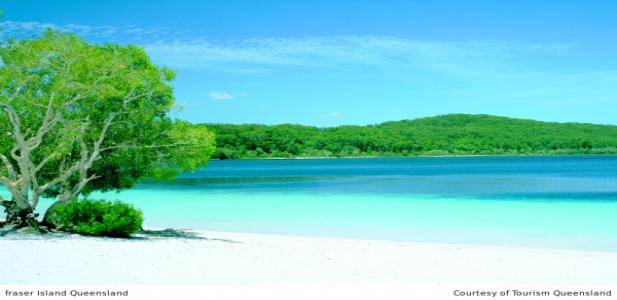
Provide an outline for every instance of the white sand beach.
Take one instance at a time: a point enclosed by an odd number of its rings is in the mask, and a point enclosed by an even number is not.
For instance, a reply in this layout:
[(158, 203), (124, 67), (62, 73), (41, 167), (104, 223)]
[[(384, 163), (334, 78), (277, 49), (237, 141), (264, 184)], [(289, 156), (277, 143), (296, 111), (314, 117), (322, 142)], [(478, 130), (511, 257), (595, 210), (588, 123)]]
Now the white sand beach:
[(37, 238), (27, 239), (16, 237), (0, 239), (0, 243), (3, 253), (0, 257), (0, 281), (4, 284), (250, 284), (367, 284), (428, 284), (432, 285), (475, 284), (479, 283), (497, 285), (511, 284), (590, 285), (612, 285), (617, 277), (617, 252), (578, 251), (465, 245), (429, 244), (395, 241), (385, 241), (220, 232), (198, 232), (204, 239), (166, 238), (126, 239), (92, 238), (74, 235), (57, 238)]

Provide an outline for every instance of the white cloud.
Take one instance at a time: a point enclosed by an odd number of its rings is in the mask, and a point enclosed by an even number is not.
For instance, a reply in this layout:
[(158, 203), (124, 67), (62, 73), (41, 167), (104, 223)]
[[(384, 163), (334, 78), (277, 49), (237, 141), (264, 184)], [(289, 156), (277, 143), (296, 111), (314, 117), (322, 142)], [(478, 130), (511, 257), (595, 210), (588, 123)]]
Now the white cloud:
[(385, 70), (400, 69), (416, 71), (421, 70), (454, 75), (484, 74), (494, 71), (504, 72), (526, 66), (528, 55), (542, 55), (551, 56), (573, 50), (573, 45), (561, 43), (532, 43), (489, 40), (454, 42), (406, 39), (388, 36), (353, 35), (345, 36), (323, 36), (300, 38), (256, 38), (225, 40), (214, 40), (201, 38), (181, 39), (187, 34), (162, 27), (140, 27), (132, 25), (120, 26), (94, 26), (79, 24), (58, 24), (39, 22), (25, 22), (5, 21), (0, 23), (1, 28), (0, 35), (9, 36), (29, 35), (41, 32), (48, 28), (111, 41), (137, 41), (142, 44), (156, 63), (176, 69), (203, 69), (249, 75), (257, 75), (272, 72), (282, 67), (341, 68), (351, 64), (381, 68)]
[(151, 39), (158, 39), (161, 35), (171, 33), (169, 29), (162, 27), (152, 27), (144, 28), (133, 25), (117, 26), (94, 26), (79, 24), (65, 24), (61, 25), (57, 24), (33, 21), (29, 22), (9, 21), (0, 22), (1, 34), (4, 36), (27, 36), (40, 33), (48, 29), (77, 34), (83, 37), (95, 37), (99, 38), (103, 37), (108, 38), (115, 36), (126, 36), (132, 38), (142, 38), (147, 37)]
[(331, 118), (337, 118), (341, 117), (341, 113), (337, 112), (331, 112), (327, 114), (326, 117)]
[[(300, 38), (258, 38), (229, 40), (191, 39), (177, 38), (187, 35), (160, 27), (114, 26), (92, 26), (80, 24), (57, 24), (38, 22), (25, 22), (5, 21), (0, 23), (2, 36), (22, 36), (40, 32), (48, 28), (79, 34), (87, 38), (93, 37), (110, 41), (139, 41), (157, 64), (177, 69), (196, 69), (252, 76), (279, 71), (283, 68), (320, 68), (343, 69), (353, 65), (367, 67), (380, 76), (409, 83), (411, 87), (432, 93), (439, 92), (441, 81), (451, 86), (454, 81), (464, 91), (472, 88), (479, 91), (491, 90), (496, 82), (503, 89), (507, 84), (510, 93), (531, 94), (559, 93), (566, 97), (566, 91), (579, 90), (598, 93), (602, 92), (604, 98), (613, 94), (616, 69), (596, 70), (592, 69), (565, 71), (560, 66), (553, 69), (541, 63), (546, 58), (554, 63), (559, 54), (566, 65), (572, 56), (580, 60), (581, 53), (573, 45), (562, 43), (533, 43), (490, 40), (452, 42), (433, 40), (418, 40), (384, 36), (323, 36)], [(213, 99), (226, 100), (245, 95), (241, 92), (235, 93), (212, 91), (208, 96)], [(162, 39), (172, 36), (176, 39)]]
[(207, 96), (212, 99), (219, 100), (230, 100), (234, 98), (231, 94), (227, 92), (221, 91), (211, 90), (213, 91), (208, 92)]
[(324, 36), (309, 38), (262, 38), (220, 41), (202, 39), (184, 40), (161, 40), (154, 43), (145, 45), (147, 51), (159, 62), (178, 68), (200, 68), (217, 69), (223, 66), (231, 71), (263, 72), (278, 66), (333, 67), (349, 64), (373, 66), (404, 66), (429, 69), (444, 72), (462, 72), (484, 68), (502, 68), (516, 65), (521, 57), (529, 54), (548, 55), (569, 51), (573, 45), (558, 43), (531, 43), (496, 41), (475, 41), (461, 42), (425, 41), (383, 36)]

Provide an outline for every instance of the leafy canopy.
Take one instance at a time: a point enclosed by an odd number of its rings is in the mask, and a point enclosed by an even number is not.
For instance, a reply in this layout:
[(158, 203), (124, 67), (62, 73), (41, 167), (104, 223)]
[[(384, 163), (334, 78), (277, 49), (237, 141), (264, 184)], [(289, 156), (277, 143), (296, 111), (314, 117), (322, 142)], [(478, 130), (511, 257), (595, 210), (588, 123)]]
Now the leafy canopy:
[(77, 194), (88, 193), (95, 190), (117, 190), (131, 187), (141, 178), (171, 179), (181, 173), (204, 167), (214, 150), (214, 135), (203, 127), (199, 127), (168, 117), (174, 101), (172, 87), (167, 83), (174, 78), (174, 72), (154, 65), (142, 48), (132, 45), (92, 44), (74, 35), (48, 31), (37, 38), (4, 41), (0, 48), (0, 105), (4, 111), (0, 115), (0, 153), (7, 158), (2, 165), (3, 184), (13, 186), (12, 192), (24, 191), (24, 182), (28, 181), (26, 190), (38, 191), (49, 196), (68, 195), (77, 190)]
[(271, 126), (252, 124), (204, 124), (217, 134), (217, 150), (213, 157), (222, 159), (233, 158), (302, 157), (379, 156), (463, 155), (484, 154), (494, 155), (539, 154), (600, 154), (617, 153), (617, 126), (570, 123), (554, 123), (485, 115), (452, 114), (440, 116), (362, 126), (344, 126), (321, 128), (311, 126), (284, 124)]

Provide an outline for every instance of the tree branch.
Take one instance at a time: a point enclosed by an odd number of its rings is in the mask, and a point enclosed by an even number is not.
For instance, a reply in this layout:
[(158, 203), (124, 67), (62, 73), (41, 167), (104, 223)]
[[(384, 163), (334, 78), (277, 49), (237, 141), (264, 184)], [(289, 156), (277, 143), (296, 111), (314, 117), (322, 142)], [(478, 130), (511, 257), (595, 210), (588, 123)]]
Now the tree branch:
[(0, 158), (2, 161), (5, 167), (6, 168), (10, 179), (14, 180), (16, 179), (16, 175), (14, 167), (12, 164), (5, 155), (0, 153)]
[(101, 148), (101, 152), (108, 150), (117, 149), (144, 149), (161, 148), (178, 147), (176, 146), (192, 145), (192, 143), (186, 142), (180, 142), (176, 143), (160, 145), (125, 145), (116, 145), (110, 146), (103, 148)]
[(41, 143), (45, 134), (55, 127), (55, 125), (60, 119), (60, 113), (53, 110), (53, 105), (55, 94), (55, 92), (50, 95), (50, 96), (43, 120), (41, 123), (41, 125), (37, 131), (36, 135), (35, 135), (27, 141), (27, 143), (31, 150), (37, 148)]

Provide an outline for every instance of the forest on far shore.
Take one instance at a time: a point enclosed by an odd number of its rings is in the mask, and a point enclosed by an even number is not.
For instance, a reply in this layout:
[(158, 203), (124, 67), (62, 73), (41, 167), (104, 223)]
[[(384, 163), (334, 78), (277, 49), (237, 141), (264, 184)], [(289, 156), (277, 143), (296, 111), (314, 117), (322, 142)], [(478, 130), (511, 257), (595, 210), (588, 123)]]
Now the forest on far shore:
[(374, 125), (358, 126), (347, 125), (327, 128), (293, 124), (271, 125), (245, 124), (203, 124), (216, 133), (216, 151), (212, 159), (284, 158), (303, 157), (349, 157), (473, 155), (573, 154), (617, 154), (617, 126), (576, 123), (558, 123), (484, 115), (450, 114), (446, 115), (408, 120), (386, 122)]

